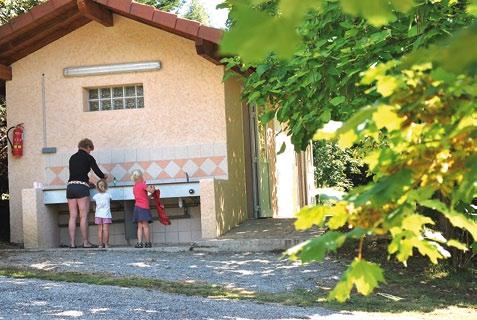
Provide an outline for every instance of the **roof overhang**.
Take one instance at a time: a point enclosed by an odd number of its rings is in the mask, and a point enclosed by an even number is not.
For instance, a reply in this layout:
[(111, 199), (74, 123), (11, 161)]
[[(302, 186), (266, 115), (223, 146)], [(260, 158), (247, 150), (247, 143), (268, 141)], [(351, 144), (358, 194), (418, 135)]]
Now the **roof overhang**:
[(223, 33), (220, 29), (204, 26), (197, 22), (177, 17), (177, 15), (158, 10), (151, 6), (141, 4), (128, 0), (50, 0), (44, 3), (34, 7), (28, 12), (13, 19), (8, 23), (0, 27), (0, 95), (4, 89), (4, 82), (12, 79), (11, 64), (21, 59), (92, 21), (100, 23), (106, 27), (113, 26), (113, 13), (123, 16), (182, 37), (195, 41), (197, 53), (201, 56), (215, 64), (221, 64), (218, 52), (218, 44), (222, 37)]

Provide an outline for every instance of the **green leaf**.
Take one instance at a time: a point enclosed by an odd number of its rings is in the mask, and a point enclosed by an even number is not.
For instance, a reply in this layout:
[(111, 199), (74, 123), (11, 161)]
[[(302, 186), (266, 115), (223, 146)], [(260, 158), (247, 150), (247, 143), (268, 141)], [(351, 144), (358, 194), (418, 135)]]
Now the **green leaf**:
[(329, 109), (324, 109), (322, 114), (321, 114), (320, 118), (323, 122), (324, 123), (328, 123), (330, 121), (331, 117), (331, 113)]
[(456, 248), (461, 251), (465, 252), (469, 250), (466, 244), (463, 243), (457, 240), (452, 239), (447, 242), (447, 244), (448, 246)]
[(286, 144), (287, 143), (283, 142), (278, 152), (277, 151), (277, 155), (279, 155), (285, 152), (286, 148)]
[(384, 282), (384, 273), (382, 268), (377, 264), (360, 259), (355, 259), (336, 286), (329, 294), (329, 299), (343, 302), (349, 299), (352, 288), (355, 286), (358, 292), (364, 295), (370, 295), (379, 284)]
[(346, 235), (340, 232), (334, 231), (329, 231), (324, 234), (320, 236), (305, 242), (289, 249), (286, 253), (288, 255), (293, 259), (296, 260), (298, 259), (305, 263), (312, 261), (322, 261), (328, 252), (332, 251), (334, 252), (343, 245), (346, 239)]
[(382, 77), (378, 77), (377, 82), (376, 89), (383, 97), (387, 97), (394, 93), (394, 92), (398, 86), (399, 85), (397, 80), (396, 77), (390, 76), (380, 76)]
[(417, 214), (413, 214), (404, 218), (402, 222), (402, 228), (406, 230), (408, 230), (412, 232), (417, 236), (421, 235), (423, 228), (424, 225), (429, 224), (434, 225), (434, 221), (430, 218), (422, 215)]
[(406, 12), (410, 10), (414, 5), (414, 0), (391, 0), (391, 2), (395, 9), (396, 9), (401, 12)]
[[(238, 55), (246, 62), (257, 62), (264, 58), (272, 52), (281, 57), (287, 57), (291, 56), (297, 47), (299, 42), (299, 37), (295, 29), (300, 20), (300, 17), (291, 18), (282, 16), (278, 17), (271, 17), (268, 13), (254, 9), (245, 4), (236, 4), (232, 13), (232, 17), (236, 21), (233, 28), (226, 31), (221, 42), (220, 51), (222, 55)], [(280, 33), (275, 31), (280, 29)]]
[(392, 8), (388, 1), (378, 0), (340, 0), (344, 12), (357, 16), (361, 16), (368, 20), (371, 25), (378, 27), (386, 24), (394, 20), (395, 16), (392, 11)]
[(476, 241), (470, 246), (472, 250), (472, 251), (474, 254), (477, 253), (477, 241)]
[(267, 110), (260, 118), (260, 122), (265, 123), (267, 123), (273, 119), (275, 115), (275, 110)]
[(405, 265), (409, 257), (413, 255), (413, 248), (417, 248), (421, 255), (426, 256), (430, 259), (432, 263), (437, 264), (439, 259), (448, 258), (450, 255), (445, 249), (436, 242), (423, 239), (421, 236), (417, 236), (414, 232), (408, 230), (398, 233), (393, 232), (393, 238), (391, 242), (388, 247), (388, 252), (391, 254), (397, 253), (396, 258)]
[(322, 0), (302, 0), (298, 1), (294, 0), (281, 0), (279, 3), (279, 10), (282, 14), (286, 16), (290, 16), (302, 18), (306, 13), (312, 9), (320, 11), (322, 7)]
[(348, 212), (346, 207), (348, 203), (341, 201), (343, 202), (338, 202), (335, 206), (331, 207), (327, 212), (327, 215), (331, 215), (331, 217), (327, 224), (330, 229), (335, 230), (343, 226), (344, 226), (347, 221), (348, 217)]
[(305, 230), (310, 228), (314, 225), (320, 226), (323, 222), (325, 217), (326, 211), (330, 207), (322, 206), (314, 206), (312, 207), (305, 207), (300, 210), (296, 215), (297, 219), (295, 222), (295, 228), (298, 230)]
[(365, 71), (363, 73), (362, 79), (360, 83), (364, 85), (368, 85), (372, 83), (377, 80), (381, 77), (385, 75), (387, 71), (395, 67), (398, 63), (397, 61), (393, 60), (392, 60), (385, 63), (381, 63), (376, 66), (373, 66), (369, 68)]
[(401, 126), (401, 124), (404, 120), (404, 118), (398, 116), (396, 112), (396, 108), (388, 105), (382, 105), (377, 108), (376, 113), (373, 113), (373, 119), (379, 130), (385, 127), (390, 131), (399, 129)]
[(330, 102), (333, 106), (337, 106), (345, 101), (347, 99), (343, 96), (338, 96), (330, 100)]
[(477, 155), (475, 154), (467, 159), (465, 163), (465, 167), (464, 171), (463, 180), (462, 180), (453, 194), (453, 199), (454, 203), (461, 201), (468, 203), (472, 202), (472, 199), (476, 197), (477, 185), (475, 182), (477, 181)]
[(377, 182), (366, 187), (358, 194), (354, 200), (355, 205), (362, 205), (370, 201), (376, 208), (390, 202), (394, 202), (402, 196), (404, 189), (412, 183), (412, 171), (408, 169), (404, 169), (391, 176), (387, 176), (382, 178)]
[(419, 202), (420, 205), (436, 210), (440, 212), (450, 221), (453, 226), (461, 228), (467, 230), (471, 234), (474, 239), (477, 239), (477, 223), (473, 220), (462, 214), (450, 209), (443, 203), (438, 200), (427, 200)]
[(477, 0), (470, 0), (467, 6), (467, 12), (472, 15), (477, 16)]

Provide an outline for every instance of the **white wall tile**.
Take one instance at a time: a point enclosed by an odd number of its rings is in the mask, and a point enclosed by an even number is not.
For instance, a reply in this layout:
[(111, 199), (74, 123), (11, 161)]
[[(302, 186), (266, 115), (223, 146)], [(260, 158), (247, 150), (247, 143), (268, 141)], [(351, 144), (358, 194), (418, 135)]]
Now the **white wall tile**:
[(63, 166), (62, 163), (63, 163), (63, 159), (61, 154), (54, 154), (50, 156), (49, 163), (50, 167), (58, 167)]
[(191, 241), (197, 241), (202, 239), (202, 232), (200, 231), (192, 231), (191, 234)]
[(175, 148), (175, 158), (178, 159), (187, 159), (188, 157), (188, 150), (186, 146), (183, 147), (181, 146)]
[(157, 221), (156, 221), (152, 224), (152, 228), (153, 232), (166, 232), (167, 226), (164, 225)]
[(162, 148), (154, 148), (153, 150), (152, 148), (150, 152), (151, 156), (151, 160), (162, 160), (163, 158), (163, 152)]
[(72, 154), (73, 156), (73, 153), (69, 153), (69, 152), (67, 153), (61, 153), (61, 157), (60, 155), (61, 161), (61, 166), (69, 166), (69, 160), (71, 156)]
[(114, 223), (110, 225), (110, 235), (119, 235), (124, 236), (124, 223)]
[(165, 234), (166, 238), (166, 243), (178, 243), (179, 241), (179, 233), (177, 232), (170, 232), (172, 233), (167, 233)]
[(214, 144), (213, 148), (214, 152), (214, 156), (226, 156), (227, 154), (227, 150), (226, 145), (225, 143), (222, 143), (218, 144)]
[(190, 230), (193, 231), (201, 231), (201, 222), (200, 218), (192, 218), (194, 219), (190, 219)]
[(178, 224), (178, 220), (173, 220), (172, 219), (171, 224), (172, 225), (166, 226), (166, 232), (175, 232), (179, 231)]
[(136, 149), (126, 149), (124, 155), (124, 162), (133, 162), (137, 161), (137, 154)]
[(179, 241), (180, 243), (184, 243), (191, 242), (192, 240), (191, 232), (189, 231), (185, 232), (179, 232)]
[(164, 232), (154, 232), (156, 233), (152, 233), (152, 242), (158, 244), (162, 244), (166, 243), (166, 233)]
[(201, 156), (201, 145), (197, 144), (198, 145), (191, 145), (187, 146), (187, 154), (189, 159), (192, 158), (196, 158)]
[(214, 152), (214, 145), (212, 144), (202, 144), (201, 147), (200, 152), (200, 156), (203, 157), (208, 157), (213, 156)]
[(111, 163), (112, 157), (111, 150), (100, 150), (92, 153), (93, 156), (96, 160), (98, 164), (107, 164)]
[(173, 147), (163, 147), (162, 150), (163, 154), (163, 158), (164, 160), (168, 160), (175, 159), (175, 148)]
[(137, 149), (137, 161), (149, 161), (151, 159), (150, 150), (148, 149), (144, 149), (140, 148), (142, 149)]
[(126, 162), (125, 161), (125, 150), (121, 149), (112, 149), (111, 152), (111, 163), (116, 163), (114, 164)]
[(191, 229), (191, 224), (190, 220), (192, 219), (179, 219), (178, 222), (178, 230), (179, 232), (184, 231), (190, 231)]
[[(110, 236), (110, 245), (119, 246), (123, 246), (127, 245), (127, 242), (124, 236), (125, 235), (113, 235), (115, 236)], [(135, 240), (132, 240), (133, 244)]]

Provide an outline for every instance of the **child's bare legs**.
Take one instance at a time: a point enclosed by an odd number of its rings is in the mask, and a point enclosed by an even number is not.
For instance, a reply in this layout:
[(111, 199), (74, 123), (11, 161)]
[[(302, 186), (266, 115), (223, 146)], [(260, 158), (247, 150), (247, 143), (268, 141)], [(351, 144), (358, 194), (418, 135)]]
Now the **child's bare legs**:
[(104, 244), (103, 237), (103, 226), (104, 226), (103, 224), (99, 224), (98, 227), (98, 245), (101, 246)]
[(143, 234), (142, 221), (139, 221), (137, 224), (137, 235), (138, 243), (142, 243), (143, 238)]
[(149, 223), (150, 222), (146, 221), (141, 222), (143, 223), (143, 227), (144, 241), (146, 242), (150, 242), (150, 236)]
[(102, 227), (103, 225), (102, 232), (103, 230), (102, 239), (103, 243), (107, 248), (109, 245), (109, 231), (110, 225), (108, 224), (103, 224)]

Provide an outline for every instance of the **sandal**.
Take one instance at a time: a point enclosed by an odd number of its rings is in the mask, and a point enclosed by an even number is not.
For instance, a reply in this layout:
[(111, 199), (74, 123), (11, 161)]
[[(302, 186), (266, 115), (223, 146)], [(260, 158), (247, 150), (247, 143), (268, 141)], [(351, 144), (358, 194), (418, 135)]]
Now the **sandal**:
[(75, 249), (78, 247), (75, 245), (72, 246), (71, 244), (70, 246), (67, 247), (71, 249)]
[(152, 243), (150, 242), (146, 242), (144, 247), (147, 248), (152, 248)]
[(142, 242), (138, 242), (135, 246), (135, 248), (143, 248), (143, 243)]

